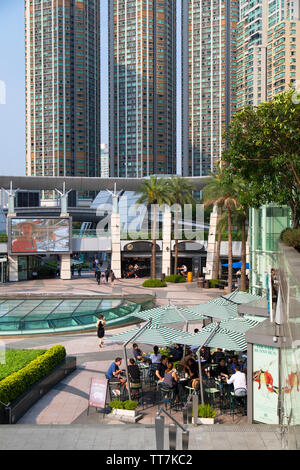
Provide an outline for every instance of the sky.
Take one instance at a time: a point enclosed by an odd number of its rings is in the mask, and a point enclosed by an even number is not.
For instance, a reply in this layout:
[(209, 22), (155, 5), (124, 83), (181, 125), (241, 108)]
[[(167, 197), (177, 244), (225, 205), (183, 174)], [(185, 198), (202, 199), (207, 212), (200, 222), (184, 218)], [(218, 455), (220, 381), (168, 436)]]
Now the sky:
[[(24, 0), (0, 0), (0, 175), (25, 175), (25, 66), (24, 33)], [(101, 119), (101, 143), (108, 143), (108, 53), (108, 17), (107, 8), (108, 0), (101, 0), (101, 108), (102, 112)], [(180, 113), (177, 113), (177, 155), (180, 155), (181, 144), (179, 136), (181, 135), (181, 124)], [(177, 65), (178, 72), (177, 82), (177, 93), (178, 97), (177, 104), (179, 110), (180, 108), (181, 87), (180, 80), (181, 67), (179, 59)], [(177, 22), (177, 32), (179, 37), (181, 28), (179, 23), (181, 16), (178, 11)], [(177, 41), (178, 59), (181, 54), (180, 41)], [(5, 89), (5, 105), (3, 103), (4, 87)], [(180, 158), (178, 158), (179, 173), (180, 171)]]

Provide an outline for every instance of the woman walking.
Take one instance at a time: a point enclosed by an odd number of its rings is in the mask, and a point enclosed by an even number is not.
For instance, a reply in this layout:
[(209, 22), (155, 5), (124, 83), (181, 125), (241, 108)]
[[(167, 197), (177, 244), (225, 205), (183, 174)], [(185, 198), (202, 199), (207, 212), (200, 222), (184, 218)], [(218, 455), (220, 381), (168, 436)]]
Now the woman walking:
[(106, 322), (103, 316), (104, 315), (100, 315), (99, 319), (96, 325), (97, 327), (97, 335), (99, 339), (99, 348), (102, 348), (103, 346), (104, 341), (103, 340), (105, 334), (105, 330), (104, 328), (106, 324)]
[(111, 285), (114, 286), (114, 283), (116, 278), (114, 272), (111, 270), (110, 276), (111, 280)]

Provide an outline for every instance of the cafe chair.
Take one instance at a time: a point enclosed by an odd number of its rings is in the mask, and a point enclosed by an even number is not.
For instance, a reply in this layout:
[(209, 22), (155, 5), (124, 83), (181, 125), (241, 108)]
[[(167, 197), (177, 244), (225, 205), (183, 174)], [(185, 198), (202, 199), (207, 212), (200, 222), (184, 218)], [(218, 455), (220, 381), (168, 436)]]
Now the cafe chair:
[(163, 384), (158, 384), (158, 406), (162, 403), (165, 407), (167, 411), (169, 405), (169, 409), (171, 412), (171, 409), (175, 407), (176, 403), (175, 402), (175, 390), (171, 388), (167, 387)]
[(246, 415), (247, 413), (247, 390), (244, 388), (239, 388), (235, 390), (236, 391), (230, 393), (230, 398), (229, 402), (230, 408), (230, 412), (234, 422), (234, 416), (238, 414), (241, 414)]
[(217, 398), (220, 397), (220, 391), (219, 384), (213, 379), (209, 379), (207, 382), (205, 387), (204, 388), (204, 393), (207, 397), (207, 400), (210, 405), (215, 406)]
[[(139, 402), (143, 407), (144, 410), (144, 407), (143, 390), (142, 383), (130, 383), (130, 387), (132, 394), (132, 399)], [(137, 396), (138, 394), (138, 398)]]

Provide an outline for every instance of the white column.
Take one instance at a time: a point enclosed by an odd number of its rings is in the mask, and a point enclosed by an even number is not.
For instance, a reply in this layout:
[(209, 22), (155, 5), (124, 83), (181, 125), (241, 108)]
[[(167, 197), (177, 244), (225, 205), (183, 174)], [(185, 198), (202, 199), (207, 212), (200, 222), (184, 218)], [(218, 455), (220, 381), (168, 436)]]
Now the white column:
[(60, 278), (63, 280), (71, 280), (71, 267), (70, 254), (65, 254), (67, 255), (61, 255), (60, 275)]
[(18, 282), (18, 256), (8, 256), (9, 275), (9, 282)]
[(210, 225), (208, 239), (207, 249), (207, 253), (206, 270), (205, 269), (206, 274), (205, 278), (208, 280), (212, 279), (216, 279), (218, 277), (218, 273), (216, 273), (217, 254), (216, 251), (216, 237), (217, 231), (218, 215), (217, 210), (215, 207), (211, 214), (210, 219)]
[(120, 234), (120, 214), (113, 213), (111, 217), (111, 235), (112, 241), (111, 264), (111, 269), (114, 273), (116, 278), (121, 278), (121, 257)]
[(171, 212), (167, 212), (163, 214), (163, 231), (162, 264), (162, 273), (163, 273), (167, 276), (171, 274), (171, 234), (172, 220), (172, 216)]

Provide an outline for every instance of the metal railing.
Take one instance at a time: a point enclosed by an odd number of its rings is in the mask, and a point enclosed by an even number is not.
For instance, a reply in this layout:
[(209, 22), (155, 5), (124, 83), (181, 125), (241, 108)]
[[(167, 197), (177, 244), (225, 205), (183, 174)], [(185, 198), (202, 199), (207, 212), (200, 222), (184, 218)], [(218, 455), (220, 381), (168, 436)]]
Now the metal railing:
[(160, 414), (163, 413), (173, 421), (169, 426), (169, 450), (176, 450), (177, 438), (177, 428), (179, 427), (182, 431), (182, 450), (188, 450), (189, 446), (189, 431), (183, 426), (172, 416), (165, 409), (161, 407), (159, 410), (155, 419), (156, 443), (157, 450), (164, 450), (165, 426), (165, 418)]

